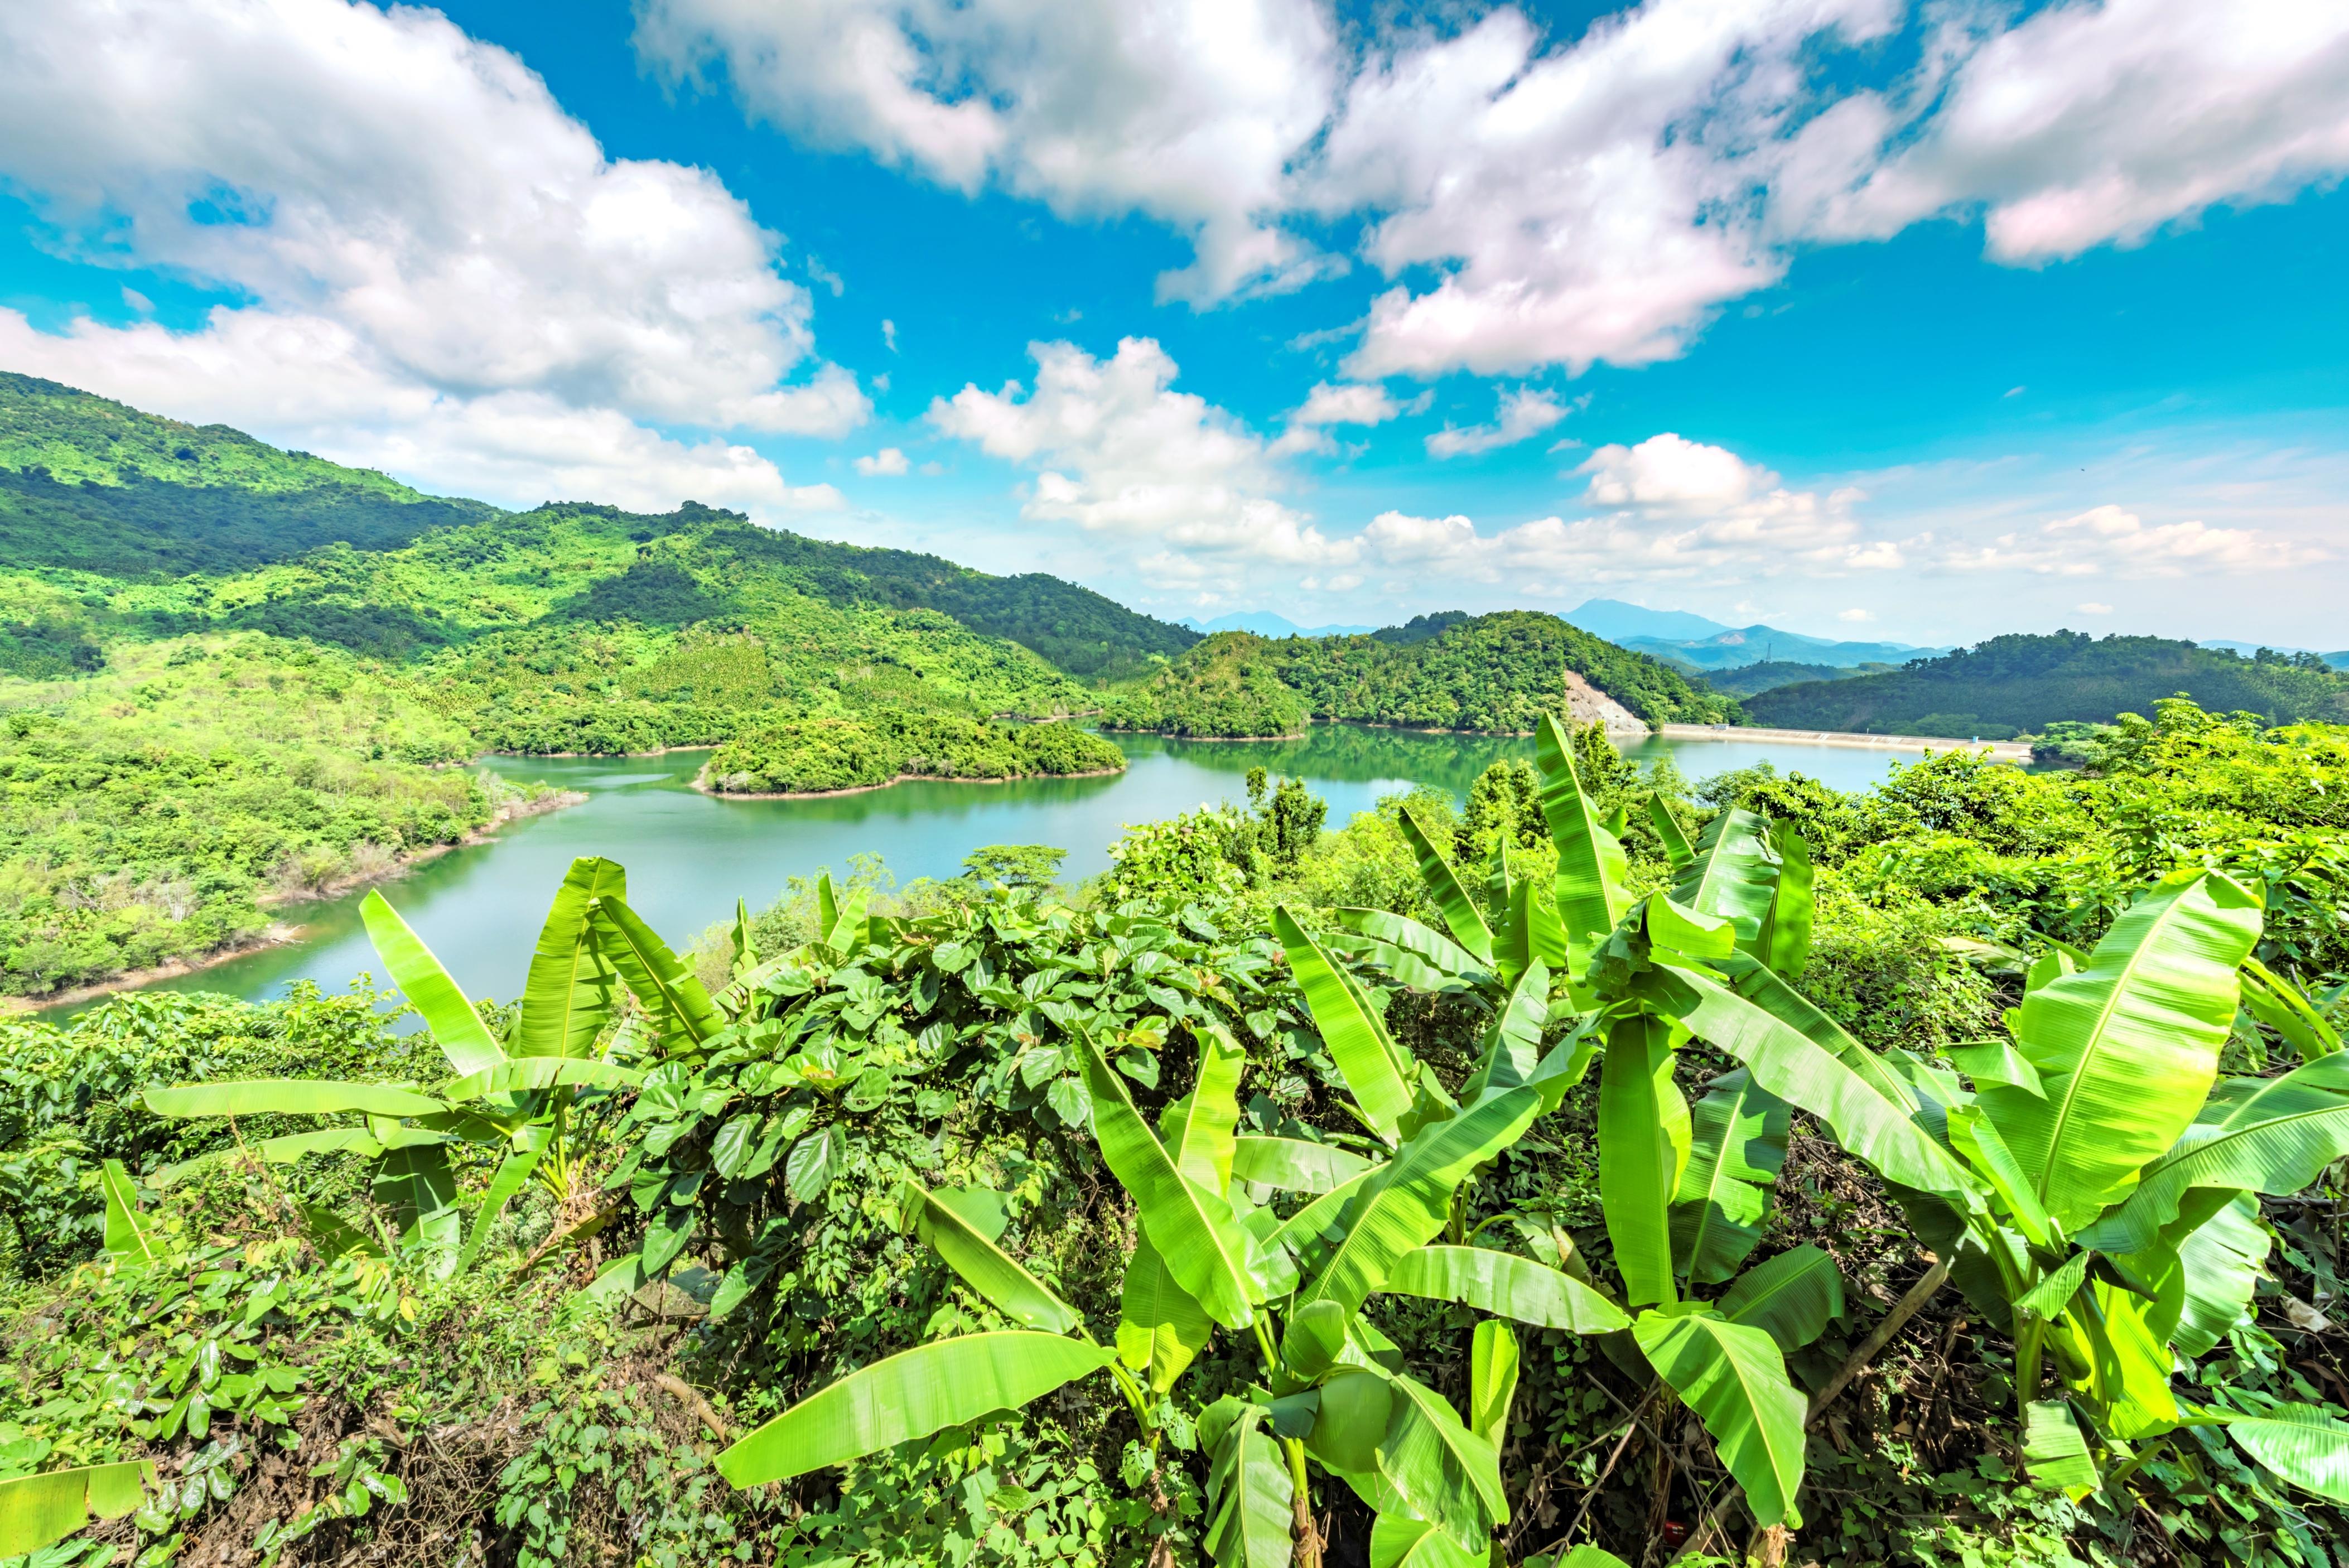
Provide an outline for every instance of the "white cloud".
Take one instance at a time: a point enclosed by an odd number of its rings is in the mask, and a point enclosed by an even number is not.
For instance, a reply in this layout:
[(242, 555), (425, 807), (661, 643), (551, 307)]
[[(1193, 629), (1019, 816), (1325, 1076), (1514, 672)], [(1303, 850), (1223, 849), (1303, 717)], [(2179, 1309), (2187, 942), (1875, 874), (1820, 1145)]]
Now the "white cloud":
[(2117, 505), (2106, 504), (2028, 530), (2010, 531), (1981, 544), (1954, 543), (1940, 552), (1937, 564), (1960, 572), (2005, 571), (2059, 576), (2172, 577), (2192, 573), (2240, 573), (2279, 569), (2329, 559), (2330, 551), (2252, 528), (2213, 527), (2197, 519), (2152, 525)]
[(1287, 416), (1286, 428), (1269, 449), (1277, 457), (1306, 452), (1330, 453), (1337, 449), (1335, 441), (1326, 433), (1328, 427), (1340, 425), (1374, 426), (1395, 418), (1413, 409), (1394, 399), (1383, 387), (1373, 383), (1317, 383), (1302, 404)]
[[(822, 364), (798, 386), (778, 385), (813, 356), (809, 296), (776, 271), (780, 243), (709, 171), (661, 161), (611, 160), (515, 57), (471, 38), (435, 12), (314, 0), (95, 0), (85, 5), (0, 8), (0, 175), (33, 202), (70, 255), (104, 263), (166, 268), (244, 296), (189, 334), (79, 325), (67, 335), (31, 335), (16, 352), (63, 379), (199, 418), (239, 416), (263, 433), (347, 456), (413, 449), (409, 476), (452, 490), (469, 474), (529, 489), (609, 470), (640, 497), (659, 495), (667, 479), (707, 475), (780, 506), (798, 492), (747, 449), (667, 440), (636, 421), (832, 436), (862, 422), (870, 407), (850, 372)], [(578, 438), (588, 431), (614, 456), (601, 464)], [(632, 457), (650, 464), (640, 482), (618, 478)], [(329, 406), (348, 427), (321, 423)]]
[(1569, 408), (1548, 393), (1525, 387), (1501, 392), (1496, 420), (1493, 424), (1459, 428), (1447, 423), (1444, 429), (1424, 438), (1428, 454), (1438, 459), (1481, 453), (1526, 439), (1554, 426), (1567, 416)]
[(897, 353), (896, 330), (894, 320), (885, 318), (880, 325), (885, 347), (892, 353)]
[(855, 458), (854, 466), (859, 474), (869, 477), (903, 476), (909, 471), (910, 464), (903, 450), (895, 447), (885, 447), (875, 453)]
[(2092, 602), (2080, 602), (2075, 607), (2079, 613), (2096, 615), (2107, 615), (2115, 613), (2112, 604)]
[(1030, 519), (1069, 522), (1127, 543), (1158, 540), (1166, 547), (1138, 564), (1151, 577), (1191, 583), (1238, 573), (1246, 562), (1296, 566), (1343, 564), (1353, 557), (1353, 542), (1328, 538), (1304, 514), (1274, 498), (1283, 482), (1272, 447), (1233, 415), (1195, 395), (1173, 390), (1177, 365), (1153, 338), (1125, 338), (1112, 357), (1101, 360), (1067, 343), (1031, 344), (1037, 370), (1032, 391), (1013, 381), (992, 394), (972, 385), (933, 404), (926, 417), (936, 429), (1036, 472), (1021, 511)]
[(1778, 475), (1746, 462), (1723, 448), (1689, 441), (1672, 432), (1664, 432), (1631, 447), (1613, 443), (1599, 449), (1574, 471), (1590, 475), (1587, 498), (1599, 505), (1715, 509), (1743, 502), (1754, 493), (1777, 485)]
[(1838, 613), (1837, 619), (1843, 622), (1855, 624), (1872, 622), (1877, 618), (1872, 612), (1859, 608), (1850, 608)]
[(1069, 218), (1143, 211), (1193, 235), (1197, 259), (1160, 279), (1161, 297), (1212, 302), (1248, 287), (1292, 287), (1330, 264), (1269, 221), (1281, 204), (1287, 161), (1322, 123), (1339, 66), (1336, 35), (1319, 5), (1291, 0), (1132, 0), (1100, 5), (1040, 5), (1026, 0), (641, 0), (636, 42), (641, 57), (675, 78), (692, 78), (720, 64), (750, 112), (823, 140), (854, 146), (969, 192), (994, 180)]
[[(2275, 201), (2349, 170), (2349, 8), (2336, 4), (2228, 0), (2107, 0), (2050, 5), (2001, 32), (1978, 14), (1959, 13), (1928, 54), (1955, 63), (1945, 80), (1930, 67), (1911, 94), (1933, 88), (1920, 134), (1880, 163), (1866, 159), (1847, 188), (1797, 191), (1816, 232), (1830, 236), (1889, 234), (1914, 221), (1948, 211), (1983, 207), (1989, 252), (1996, 260), (2027, 263), (2070, 256), (2106, 242), (2137, 243), (2169, 222), (2190, 220), (2213, 205)], [(1899, 117), (1870, 109), (1886, 129), (1898, 129)]]

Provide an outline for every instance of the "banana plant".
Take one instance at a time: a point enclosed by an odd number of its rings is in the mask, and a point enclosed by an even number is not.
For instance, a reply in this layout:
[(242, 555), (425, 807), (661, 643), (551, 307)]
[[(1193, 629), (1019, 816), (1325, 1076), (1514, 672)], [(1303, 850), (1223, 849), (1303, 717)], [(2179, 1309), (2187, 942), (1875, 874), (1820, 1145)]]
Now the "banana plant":
[[(205, 1083), (149, 1089), (146, 1102), (160, 1115), (188, 1118), (274, 1113), (357, 1119), (254, 1143), (249, 1152), (268, 1163), (288, 1163), (315, 1152), (338, 1151), (376, 1159), (371, 1193), (392, 1215), (382, 1234), (370, 1239), (323, 1210), (304, 1210), (318, 1240), (338, 1251), (421, 1250), (442, 1273), (472, 1267), (506, 1204), (533, 1180), (551, 1192), (567, 1220), (587, 1195), (583, 1171), (594, 1133), (577, 1121), (580, 1097), (635, 1085), (642, 1073), (614, 1057), (626, 1048), (658, 1052), (679, 1040), (703, 1037), (719, 1027), (719, 1011), (687, 968), (626, 903), (625, 870), (606, 859), (574, 860), (550, 907), (527, 971), (522, 1003), (503, 1040), (494, 1035), (459, 985), (378, 892), (368, 895), (361, 913), (378, 955), (438, 1044), (451, 1076), (432, 1087), (309, 1079)], [(467, 1228), (450, 1151), (462, 1143), (494, 1150), (499, 1162)], [(623, 986), (640, 1002), (639, 1040), (626, 1043), (611, 1030)], [(150, 1181), (167, 1186), (192, 1163), (158, 1171)]]
[(1599, 965), (1618, 1002), (1672, 1021), (1738, 1060), (1753, 1083), (1813, 1116), (1887, 1181), (1979, 1311), (2013, 1335), (2020, 1450), (2041, 1485), (2077, 1492), (2133, 1473), (2149, 1445), (2189, 1425), (2226, 1425), (2239, 1446), (2284, 1480), (2334, 1500), (2349, 1499), (2349, 1427), (2309, 1407), (2243, 1410), (2193, 1406), (2171, 1387), (2174, 1358), (2194, 1359), (2245, 1318), (2267, 1243), (2255, 1197), (2299, 1191), (2349, 1150), (2349, 1057), (2325, 1050), (2279, 1077), (2221, 1078), (2219, 1068), (2262, 921), (2257, 898), (2221, 872), (2192, 870), (2147, 889), (2081, 961), (2055, 950), (2031, 966), (2023, 1005), (2009, 1016), (2012, 1037), (1959, 1048), (1947, 1065), (1863, 1048), (1752, 950), (1770, 945), (1767, 918), (1729, 952), (1700, 950), (1653, 904), (1617, 931)]

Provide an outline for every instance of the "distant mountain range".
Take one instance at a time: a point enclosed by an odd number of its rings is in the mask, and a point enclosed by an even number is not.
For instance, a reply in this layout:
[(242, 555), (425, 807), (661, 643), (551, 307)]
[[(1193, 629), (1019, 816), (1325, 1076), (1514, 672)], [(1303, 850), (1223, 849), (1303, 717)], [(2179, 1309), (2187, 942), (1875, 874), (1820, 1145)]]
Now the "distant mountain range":
[[(2266, 647), (2276, 653), (2290, 655), (2313, 651), (2295, 646), (2269, 644), (2258, 644), (2230, 640), (2203, 639), (2198, 641), (2199, 646), (2233, 652), (2246, 657), (2253, 656), (2261, 647)], [(2332, 667), (2349, 669), (2349, 649), (2319, 655)]]
[(1330, 624), (1310, 627), (1301, 626), (1273, 612), (1237, 612), (1206, 622), (1193, 617), (1182, 617), (1175, 623), (1203, 634), (1244, 631), (1266, 637), (1306, 636), (1310, 637), (1367, 634), (1378, 628), (1363, 624)]
[(1657, 611), (1615, 600), (1591, 600), (1563, 616), (1568, 623), (1626, 646), (1702, 673), (1734, 669), (1764, 663), (1800, 664), (1846, 669), (1874, 664), (1901, 664), (1912, 658), (1940, 655), (1950, 650), (1890, 642), (1853, 642), (1813, 637), (1759, 624), (1735, 628), (1688, 612)]

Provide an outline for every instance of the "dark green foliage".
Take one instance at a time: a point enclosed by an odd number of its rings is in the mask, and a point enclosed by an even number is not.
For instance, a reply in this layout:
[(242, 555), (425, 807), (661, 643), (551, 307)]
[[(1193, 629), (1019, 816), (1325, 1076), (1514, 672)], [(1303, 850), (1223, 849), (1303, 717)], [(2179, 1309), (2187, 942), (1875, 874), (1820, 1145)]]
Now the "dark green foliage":
[(2270, 723), (2349, 719), (2349, 686), (2316, 655), (2282, 655), (2265, 650), (2253, 659), (2166, 638), (2115, 635), (2101, 639), (2066, 631), (2045, 635), (2009, 634), (1940, 657), (1914, 661), (1897, 672), (1782, 687), (1752, 697), (1745, 709), (1754, 724), (1877, 733), (1909, 733), (1994, 739), (2039, 729), (2057, 720), (2108, 723), (2124, 711), (2147, 712), (2158, 699), (2184, 694), (2208, 711), (2251, 711)]
[(880, 710), (866, 717), (799, 719), (742, 734), (719, 747), (704, 777), (712, 791), (733, 794), (795, 793), (870, 788), (911, 776), (979, 780), (1109, 772), (1123, 768), (1123, 753), (1098, 737), (1065, 724), (999, 724), (954, 717)]
[(1046, 889), (1053, 885), (1069, 851), (1052, 846), (998, 844), (983, 846), (965, 857), (962, 863), (969, 879), (983, 887), (999, 882), (1015, 889)]
[(618, 577), (602, 579), (580, 596), (563, 604), (557, 612), (578, 621), (632, 621), (647, 626), (678, 626), (721, 616), (728, 607), (724, 600), (706, 591), (692, 576), (670, 562), (642, 560)]
[(85, 627), (57, 619), (34, 622), (0, 622), (0, 673), (36, 681), (57, 680), (94, 672), (105, 665), (104, 654)]
[(1532, 612), (1506, 612), (1475, 618), (1427, 617), (1443, 628), (1404, 643), (1371, 635), (1267, 640), (1246, 633), (1217, 634), (1136, 690), (1110, 705), (1108, 722), (1126, 727), (1216, 738), (1293, 733), (1307, 717), (1433, 729), (1514, 734), (1530, 732), (1542, 713), (1568, 707), (1569, 672), (1652, 723), (1734, 720), (1738, 706), (1654, 659), (1610, 645), (1553, 616)]
[(1268, 790), (1264, 769), (1251, 769), (1246, 780), (1248, 798), (1262, 825), (1262, 847), (1276, 867), (1285, 870), (1294, 868), (1317, 844), (1328, 814), (1327, 802), (1313, 795), (1300, 779), (1284, 779)]
[(452, 639), (440, 620), (405, 608), (329, 601), (274, 599), (233, 612), (226, 619), (230, 625), (259, 631), (276, 637), (330, 645), (375, 658), (397, 662), (446, 645)]
[(1466, 612), (1447, 611), (1417, 614), (1402, 624), (1383, 628), (1369, 634), (1380, 641), (1398, 645), (1407, 645), (1425, 641), (1454, 626), (1470, 619)]
[(1733, 668), (1698, 672), (1695, 665), (1685, 666), (1692, 673), (1701, 673), (1704, 685), (1724, 695), (1743, 699), (1781, 686), (1804, 683), (1838, 680), (1891, 670), (1894, 666), (1885, 664), (1868, 664), (1847, 667), (1779, 660), (1757, 663)]

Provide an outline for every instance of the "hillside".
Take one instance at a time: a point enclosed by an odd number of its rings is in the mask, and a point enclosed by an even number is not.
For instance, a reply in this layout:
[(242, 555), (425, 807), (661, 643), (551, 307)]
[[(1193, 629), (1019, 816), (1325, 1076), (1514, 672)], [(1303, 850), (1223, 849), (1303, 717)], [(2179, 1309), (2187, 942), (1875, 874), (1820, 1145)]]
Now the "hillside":
[(1432, 634), (1400, 642), (1382, 634), (1272, 641), (1240, 633), (1221, 634), (1108, 706), (1108, 722), (1116, 727), (1202, 736), (1266, 736), (1293, 733), (1307, 717), (1458, 731), (1518, 733), (1531, 730), (1541, 713), (1567, 706), (1571, 675), (1646, 722), (1716, 722), (1735, 717), (1738, 705), (1651, 658), (1615, 646), (1550, 614), (1506, 612), (1447, 621)]
[(1884, 674), (1781, 686), (1746, 699), (1745, 712), (1755, 725), (2002, 739), (2059, 721), (2109, 722), (2120, 712), (2151, 713), (2154, 702), (2183, 692), (2209, 711), (2251, 711), (2269, 723), (2349, 719), (2349, 684), (2315, 655), (2266, 655), (2251, 659), (2181, 641), (2116, 634), (2101, 639), (2061, 630), (2052, 634), (2011, 634)]
[(1764, 691), (1800, 683), (1843, 680), (1868, 674), (1881, 674), (1897, 666), (1886, 662), (1847, 668), (1831, 665), (1776, 660), (1722, 669), (1701, 671), (1703, 682), (1709, 688), (1744, 700)]

